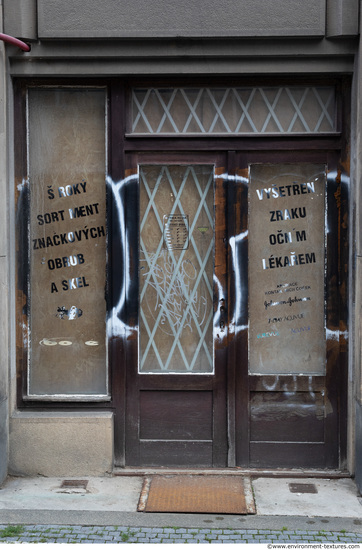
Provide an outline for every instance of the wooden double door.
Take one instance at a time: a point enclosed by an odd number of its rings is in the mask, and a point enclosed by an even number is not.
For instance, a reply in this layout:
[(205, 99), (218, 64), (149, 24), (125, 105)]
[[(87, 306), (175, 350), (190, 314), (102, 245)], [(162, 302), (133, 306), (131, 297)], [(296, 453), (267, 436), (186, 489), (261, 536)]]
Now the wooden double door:
[(202, 468), (245, 467), (343, 468), (345, 404), (343, 353), (338, 334), (341, 315), (338, 268), (341, 248), (336, 242), (343, 237), (339, 229), (341, 201), (337, 204), (335, 197), (340, 191), (340, 180), (334, 176), (335, 160), (328, 151), (291, 153), (183, 152), (133, 152), (126, 157), (126, 183), (123, 197), (124, 215), (125, 284), (124, 291), (126, 324), (123, 357), (117, 368), (124, 369), (124, 431), (116, 428), (117, 437), (124, 438), (125, 466)]

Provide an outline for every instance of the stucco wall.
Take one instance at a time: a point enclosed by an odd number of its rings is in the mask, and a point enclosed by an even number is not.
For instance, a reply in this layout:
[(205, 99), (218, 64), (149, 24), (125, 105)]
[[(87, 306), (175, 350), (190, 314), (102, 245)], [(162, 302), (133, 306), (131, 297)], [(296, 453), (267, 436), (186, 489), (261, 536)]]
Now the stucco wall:
[(134, 0), (130, 2), (115, 0), (88, 0), (86, 6), (82, 3), (71, 0), (38, 0), (38, 30), (40, 38), (61, 37), (93, 37), (188, 36), (323, 36), (325, 31), (325, 0), (274, 0), (270, 10), (270, 3), (263, 0), (205, 0), (198, 2), (191, 0), (152, 0)]
[[(0, 195), (2, 199), (0, 203), (0, 348), (1, 352), (0, 355), (0, 484), (3, 481), (7, 473), (8, 443), (8, 308), (7, 275), (8, 271), (7, 236), (7, 147), (6, 124), (6, 81), (5, 74), (6, 60), (3, 42), (0, 42)], [(2, 30), (2, 1), (0, 0), (0, 33)]]
[(351, 161), (352, 160), (353, 187), (351, 187), (351, 222), (352, 226), (351, 243), (351, 261), (352, 265), (351, 276), (351, 297), (350, 306), (351, 322), (350, 341), (350, 361), (351, 369), (350, 376), (354, 383), (353, 400), (352, 404), (355, 415), (355, 472), (357, 485), (362, 494), (362, 50), (361, 41), (356, 57), (353, 86), (353, 136)]
[[(5, 6), (5, 32), (26, 40), (35, 40), (29, 54), (11, 49), (9, 63), (12, 76), (105, 76), (124, 75), (279, 74), (325, 75), (349, 73), (353, 69), (354, 41), (329, 40), (322, 37), (349, 37), (358, 34), (358, 0), (276, 0), (270, 3), (263, 0), (233, 0), (196, 2), (192, 0), (163, 0), (126, 2), (122, 0), (89, 0), (85, 3), (72, 0), (0, 0)], [(11, 422), (10, 471), (17, 474), (70, 475), (99, 475), (111, 469), (113, 454), (113, 419), (111, 414), (83, 414), (14, 413)], [(0, 481), (6, 473), (6, 460), (8, 452), (8, 399), (7, 274), (8, 256), (6, 232), (6, 184), (6, 132), (2, 124), (6, 119), (0, 112), (0, 186), (2, 200), (0, 206), (0, 350)], [(361, 349), (360, 323), (362, 278), (362, 238), (358, 238), (357, 251), (359, 273), (354, 282), (356, 323), (351, 376)], [(362, 407), (357, 403), (357, 476), (362, 489)], [(0, 109), (4, 109), (5, 101), (3, 45), (0, 41)], [(361, 173), (362, 152), (359, 154), (357, 174)], [(361, 235), (362, 226), (360, 210), (357, 229)], [(110, 40), (129, 37), (141, 40)], [(94, 41), (94, 37), (111, 39)], [(359, 114), (359, 125), (362, 129), (362, 118)], [(361, 150), (359, 139), (355, 148)], [(167, 42), (163, 37), (172, 37)], [(209, 39), (204, 41), (194, 37)]]
[(4, 0), (6, 8), (5, 13), (5, 22), (6, 32), (27, 39), (87, 38), (162, 37), (265, 37), (291, 37), (352, 36), (358, 34), (358, 0), (274, 0), (270, 3), (263, 0), (207, 0), (198, 3), (193, 0), (152, 0), (134, 0), (130, 3), (123, 0), (89, 0), (85, 3), (72, 0)]
[(362, 407), (360, 403), (357, 403), (356, 412), (356, 470), (355, 477), (356, 483), (360, 493), (362, 494), (362, 463), (361, 465), (362, 459)]

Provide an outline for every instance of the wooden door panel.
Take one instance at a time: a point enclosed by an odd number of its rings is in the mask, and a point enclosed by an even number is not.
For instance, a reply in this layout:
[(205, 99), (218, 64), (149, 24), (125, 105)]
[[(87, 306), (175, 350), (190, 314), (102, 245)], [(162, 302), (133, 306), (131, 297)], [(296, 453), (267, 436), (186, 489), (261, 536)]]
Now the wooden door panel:
[(326, 468), (326, 447), (324, 443), (306, 443), (274, 442), (264, 443), (266, 442), (250, 442), (250, 467), (274, 469), (281, 468), (298, 468), (321, 469)]
[(141, 390), (140, 395), (140, 439), (145, 440), (212, 440), (213, 434), (212, 414), (213, 406), (212, 391), (179, 391), (175, 390), (171, 391), (147, 391)]
[[(338, 248), (340, 215), (337, 211), (339, 199), (337, 172), (333, 156), (324, 152), (304, 153), (299, 154), (254, 152), (239, 156), (239, 195), (243, 196), (246, 181), (250, 192), (255, 194), (253, 207), (256, 211), (254, 239), (250, 239), (250, 224), (246, 226), (242, 216), (236, 219), (236, 237), (248, 234), (249, 250), (239, 251), (239, 262), (249, 263), (254, 252), (255, 268), (249, 276), (239, 268), (234, 276), (240, 275), (240, 282), (235, 281), (235, 287), (242, 286), (249, 297), (249, 337), (247, 333), (245, 319), (235, 343), (236, 371), (244, 372), (244, 376), (236, 377), (236, 438), (243, 429), (244, 439), (236, 440), (236, 465), (260, 468), (337, 468), (341, 465), (339, 461), (340, 435), (339, 400), (343, 401), (345, 373), (340, 370), (340, 347), (337, 327), (340, 314), (338, 296)], [(295, 216), (287, 238), (278, 238), (279, 234), (286, 236), (289, 212), (293, 217), (301, 203), (300, 197), (307, 195), (307, 182), (311, 185), (311, 179), (299, 179), (295, 175), (306, 170), (315, 175), (316, 186), (309, 189), (311, 197), (317, 192), (317, 183), (321, 178), (325, 165), (325, 197), (315, 209), (315, 201), (305, 202), (305, 228)], [(286, 267), (280, 259), (297, 250), (298, 243), (302, 254), (311, 252), (320, 257), (320, 268), (311, 276), (299, 266)], [(258, 321), (261, 329), (264, 309), (269, 308), (274, 313), (266, 316), (265, 328), (250, 333), (250, 316), (259, 293), (261, 297)], [(264, 176), (262, 188), (250, 179), (251, 167), (254, 163), (267, 166), (265, 172), (258, 165), (258, 171)], [(249, 357), (253, 362), (251, 374), (245, 376), (245, 362), (239, 361), (245, 347), (249, 345)], [(298, 281), (296, 292), (290, 292), (284, 300), (283, 284)], [(292, 175), (290, 182), (276, 176), (279, 162), (287, 175), (289, 168)], [(269, 270), (268, 286), (263, 285), (258, 274), (259, 264), (261, 274), (265, 268)], [(284, 322), (293, 338), (284, 338), (279, 328)], [(295, 303), (304, 303), (298, 298), (305, 298), (305, 303), (312, 306), (295, 311)], [(264, 339), (263, 353), (257, 354), (257, 338)], [(294, 348), (292, 343), (302, 334), (306, 342)], [(287, 205), (283, 203), (286, 193), (295, 193)], [(264, 199), (268, 201), (264, 211), (258, 207)], [(255, 234), (258, 234), (259, 251), (256, 255)], [(245, 418), (244, 402), (248, 402), (249, 412)], [(295, 242), (293, 231), (298, 231), (299, 242)], [(302, 321), (299, 326), (293, 326), (293, 319)], [(250, 293), (250, 276), (255, 290)], [(284, 351), (289, 344), (289, 356)], [(273, 172), (273, 178), (264, 175)], [(317, 288), (314, 295), (308, 291)], [(302, 297), (299, 288), (306, 292)], [(293, 296), (289, 306), (288, 296)], [(284, 364), (278, 364), (284, 358)]]
[[(129, 167), (139, 172), (139, 237), (140, 249), (133, 243), (131, 254), (130, 279), (139, 281), (138, 321), (135, 325), (135, 333), (128, 340), (126, 408), (126, 464), (133, 466), (207, 467), (226, 466), (227, 450), (226, 431), (226, 368), (227, 296), (225, 288), (227, 239), (225, 218), (226, 188), (222, 179), (217, 177), (217, 173), (224, 173), (220, 161), (215, 154), (198, 155), (193, 164), (192, 155), (181, 155), (176, 159), (166, 155), (149, 153), (129, 156)], [(134, 300), (129, 310), (135, 312)], [(187, 196), (182, 193), (188, 184)]]
[(268, 391), (270, 392), (250, 392), (250, 442), (266, 442), (270, 441), (287, 442), (324, 442), (324, 414), (325, 406), (323, 394), (315, 392), (295, 393)]
[(211, 441), (157, 441), (140, 441), (140, 465), (148, 467), (178, 467), (201, 468), (208, 468), (213, 467), (213, 442)]

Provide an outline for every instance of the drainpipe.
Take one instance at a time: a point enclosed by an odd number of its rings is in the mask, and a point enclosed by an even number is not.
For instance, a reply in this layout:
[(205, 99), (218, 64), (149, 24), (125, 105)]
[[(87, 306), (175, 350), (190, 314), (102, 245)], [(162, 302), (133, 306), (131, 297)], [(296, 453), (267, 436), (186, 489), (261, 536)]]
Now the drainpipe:
[(7, 43), (14, 45), (18, 47), (22, 50), (26, 52), (29, 52), (31, 48), (30, 47), (29, 45), (22, 41), (16, 38), (6, 34), (0, 33), (0, 40), (1, 40)]

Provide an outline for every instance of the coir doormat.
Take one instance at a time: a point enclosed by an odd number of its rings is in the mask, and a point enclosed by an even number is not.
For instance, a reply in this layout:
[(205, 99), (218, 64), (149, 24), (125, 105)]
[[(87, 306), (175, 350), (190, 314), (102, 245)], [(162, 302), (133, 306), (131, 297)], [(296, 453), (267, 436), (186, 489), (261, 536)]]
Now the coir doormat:
[(137, 510), (147, 512), (211, 513), (228, 514), (255, 514), (255, 507), (251, 487), (250, 479), (232, 475), (156, 475), (145, 481)]

